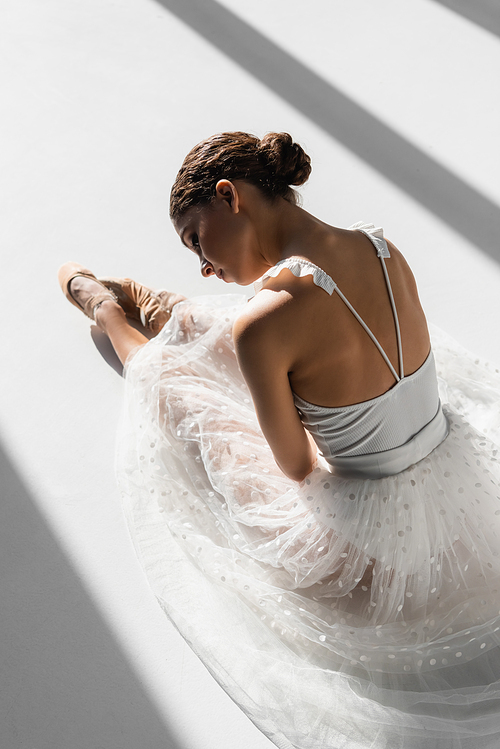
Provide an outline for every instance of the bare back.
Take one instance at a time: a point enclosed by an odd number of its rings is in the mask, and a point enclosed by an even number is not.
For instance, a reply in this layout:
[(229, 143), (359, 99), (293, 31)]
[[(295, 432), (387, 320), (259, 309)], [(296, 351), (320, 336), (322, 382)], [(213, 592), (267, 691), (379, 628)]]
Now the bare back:
[[(288, 373), (292, 390), (307, 401), (324, 406), (337, 407), (361, 402), (378, 396), (390, 389), (397, 381), (381, 354), (355, 316), (337, 294), (330, 295), (315, 285), (311, 276), (296, 278), (289, 269), (283, 269), (278, 276), (267, 281), (265, 287), (251, 303), (259, 315), (259, 308), (264, 307), (265, 315), (289, 362)], [(335, 282), (340, 290), (375, 335), (397, 372), (398, 359), (395, 321), (381, 263), (372, 242), (361, 232), (326, 227), (319, 242), (309, 245), (301, 256), (325, 271)], [(430, 343), (425, 317), (419, 301), (415, 280), (404, 258), (394, 245), (388, 242), (391, 257), (385, 260), (400, 324), (405, 376), (411, 374), (421, 366), (429, 353)]]

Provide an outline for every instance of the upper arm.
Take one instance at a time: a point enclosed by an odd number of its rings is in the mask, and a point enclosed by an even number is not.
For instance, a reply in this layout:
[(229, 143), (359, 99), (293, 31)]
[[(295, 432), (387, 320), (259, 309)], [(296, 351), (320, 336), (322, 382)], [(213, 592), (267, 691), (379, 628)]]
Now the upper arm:
[(241, 370), (252, 396), (260, 426), (278, 464), (285, 474), (294, 480), (301, 481), (312, 469), (315, 457), (315, 451), (298, 415), (288, 377), (290, 366), (290, 347), (281, 320), (273, 319), (272, 314), (255, 314), (245, 311), (235, 323), (233, 330), (237, 359)]

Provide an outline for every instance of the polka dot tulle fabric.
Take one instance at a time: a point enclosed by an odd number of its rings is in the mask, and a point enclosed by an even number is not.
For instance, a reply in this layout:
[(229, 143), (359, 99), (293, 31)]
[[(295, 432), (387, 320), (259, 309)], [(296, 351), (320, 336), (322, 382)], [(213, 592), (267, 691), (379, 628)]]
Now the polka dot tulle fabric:
[(259, 428), (250, 396), (235, 361), (231, 329), (245, 299), (238, 296), (206, 297), (176, 305), (170, 323), (128, 361), (126, 406), (119, 439), (118, 475), (133, 540), (152, 587), (163, 608), (221, 685), (277, 746), (284, 748), (411, 749), (492, 749), (500, 746), (500, 373), (493, 367), (476, 359), (438, 330), (431, 331), (442, 402), (450, 425), (449, 435), (428, 457), (399, 474), (377, 480), (336, 478), (322, 461), (301, 485), (288, 479), (278, 469)]

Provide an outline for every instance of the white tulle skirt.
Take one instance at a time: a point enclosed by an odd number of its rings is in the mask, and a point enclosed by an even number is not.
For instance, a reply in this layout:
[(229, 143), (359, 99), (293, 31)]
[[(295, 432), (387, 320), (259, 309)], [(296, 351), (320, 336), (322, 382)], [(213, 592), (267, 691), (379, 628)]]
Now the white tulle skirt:
[(161, 606), (219, 683), (275, 744), (285, 749), (499, 749), (500, 740), (500, 373), (472, 356), (438, 330), (431, 331), (442, 399), (450, 425), (449, 437), (424, 460), (395, 476), (376, 480), (336, 479), (322, 463), (300, 485), (282, 475), (260, 430), (248, 391), (237, 366), (231, 336), (232, 322), (245, 300), (239, 296), (197, 298), (175, 306), (173, 317), (158, 336), (136, 352), (128, 362), (126, 407), (119, 437), (117, 474), (136, 550)]

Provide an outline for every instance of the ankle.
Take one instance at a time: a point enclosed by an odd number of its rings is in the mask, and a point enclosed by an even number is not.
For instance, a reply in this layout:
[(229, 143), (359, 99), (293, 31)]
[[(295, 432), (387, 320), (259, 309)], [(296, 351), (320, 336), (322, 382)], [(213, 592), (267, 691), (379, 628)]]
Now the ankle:
[(111, 323), (122, 322), (126, 323), (126, 317), (125, 313), (121, 307), (117, 302), (110, 300), (104, 300), (94, 309), (94, 320), (96, 324), (102, 331), (106, 333), (107, 326)]

